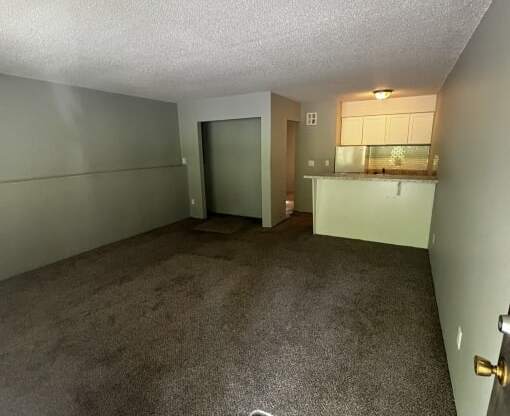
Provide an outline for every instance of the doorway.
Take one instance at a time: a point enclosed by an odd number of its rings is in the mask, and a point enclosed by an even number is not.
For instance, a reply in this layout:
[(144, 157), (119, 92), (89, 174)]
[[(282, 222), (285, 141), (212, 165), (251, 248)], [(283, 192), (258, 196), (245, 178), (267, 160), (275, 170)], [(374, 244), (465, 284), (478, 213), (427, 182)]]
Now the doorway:
[(289, 217), (294, 212), (295, 190), (295, 170), (296, 148), (296, 144), (297, 122), (293, 121), (287, 121), (287, 134), (286, 157), (286, 216)]
[(256, 218), (262, 218), (261, 167), (261, 125), (260, 118), (241, 119), (202, 122), (202, 143), (205, 189), (208, 214), (218, 214)]

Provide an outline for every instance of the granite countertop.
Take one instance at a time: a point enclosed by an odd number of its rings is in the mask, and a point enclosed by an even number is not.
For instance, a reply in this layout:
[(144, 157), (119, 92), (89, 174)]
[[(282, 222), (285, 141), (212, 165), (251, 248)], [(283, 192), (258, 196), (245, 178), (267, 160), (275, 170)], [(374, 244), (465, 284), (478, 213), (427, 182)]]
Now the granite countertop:
[(322, 179), (345, 180), (382, 181), (416, 182), (437, 183), (438, 181), (437, 176), (417, 175), (408, 174), (404, 175), (363, 173), (331, 173), (333, 174), (313, 175), (305, 175), (304, 178), (311, 179)]

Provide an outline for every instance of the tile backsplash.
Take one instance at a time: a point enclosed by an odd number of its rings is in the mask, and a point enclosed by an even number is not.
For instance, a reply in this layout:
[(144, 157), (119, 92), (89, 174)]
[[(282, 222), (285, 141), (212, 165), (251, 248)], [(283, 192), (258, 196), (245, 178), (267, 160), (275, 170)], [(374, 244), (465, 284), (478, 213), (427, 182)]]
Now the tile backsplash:
[(414, 146), (407, 145), (403, 146), (369, 146), (366, 162), (367, 172), (381, 172), (383, 169), (387, 172), (401, 173), (421, 171), (426, 172), (428, 168), (430, 145), (422, 145)]

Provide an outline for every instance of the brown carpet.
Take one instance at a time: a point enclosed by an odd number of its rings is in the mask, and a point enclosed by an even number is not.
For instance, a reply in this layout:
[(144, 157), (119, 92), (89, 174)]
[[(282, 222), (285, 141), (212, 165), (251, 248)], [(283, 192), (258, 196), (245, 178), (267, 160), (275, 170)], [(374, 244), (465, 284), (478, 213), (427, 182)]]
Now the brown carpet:
[(270, 231), (254, 225), (234, 234), (204, 233), (192, 230), (199, 221), (188, 220), (21, 275), (0, 283), (0, 415), (247, 415), (256, 408), (276, 415), (419, 416), (455, 415), (431, 280), (427, 252), (423, 250), (312, 235), (311, 218), (307, 215), (297, 215)]
[(197, 231), (209, 232), (213, 232), (225, 234), (231, 234), (240, 231), (244, 228), (258, 224), (260, 225), (261, 221), (256, 219), (226, 215), (214, 215), (202, 222), (193, 228)]

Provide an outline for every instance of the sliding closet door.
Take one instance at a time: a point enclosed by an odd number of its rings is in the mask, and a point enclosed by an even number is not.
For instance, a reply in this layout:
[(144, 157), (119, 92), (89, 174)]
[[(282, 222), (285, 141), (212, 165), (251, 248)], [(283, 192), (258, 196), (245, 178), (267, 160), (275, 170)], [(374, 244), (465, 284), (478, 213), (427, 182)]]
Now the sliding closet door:
[(261, 218), (261, 130), (259, 118), (215, 121), (202, 124), (202, 134), (204, 159), (204, 173), (206, 188), (207, 206), (209, 211), (215, 213)]

